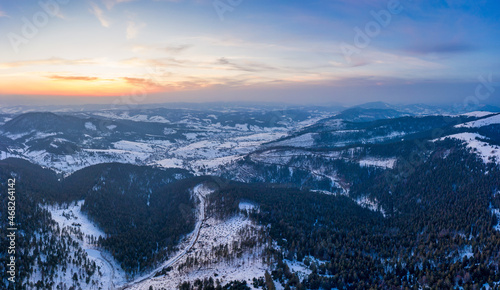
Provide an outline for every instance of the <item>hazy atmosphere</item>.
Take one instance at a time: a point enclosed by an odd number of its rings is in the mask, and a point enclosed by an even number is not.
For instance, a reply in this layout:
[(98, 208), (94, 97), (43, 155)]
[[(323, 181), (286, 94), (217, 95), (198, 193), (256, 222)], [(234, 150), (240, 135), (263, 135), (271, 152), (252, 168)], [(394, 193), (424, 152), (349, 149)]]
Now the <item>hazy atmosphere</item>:
[[(186, 0), (102, 0), (87, 1), (65, 0), (21, 1), (1, 1), (0, 6), (0, 105), (37, 104), (112, 103), (120, 96), (135, 96), (142, 103), (174, 102), (257, 101), (317, 104), (341, 103), (350, 105), (373, 101), (385, 101), (393, 103), (446, 103), (461, 102), (475, 91), (477, 85), (486, 82), (488, 91), (498, 84), (500, 37), (500, 4), (496, 1), (425, 1), (389, 0), (338, 1)], [(483, 99), (482, 103), (498, 103), (498, 91)]]

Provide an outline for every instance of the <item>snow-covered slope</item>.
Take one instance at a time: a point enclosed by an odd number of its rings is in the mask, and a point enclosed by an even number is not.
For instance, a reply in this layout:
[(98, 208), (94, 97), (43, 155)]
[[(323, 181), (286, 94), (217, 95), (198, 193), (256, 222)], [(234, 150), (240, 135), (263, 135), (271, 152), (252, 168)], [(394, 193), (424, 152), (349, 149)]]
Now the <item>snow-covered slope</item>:
[[(70, 205), (60, 206), (46, 206), (46, 209), (50, 211), (53, 220), (55, 220), (61, 229), (67, 229), (75, 239), (79, 241), (79, 245), (87, 254), (90, 260), (94, 261), (99, 268), (101, 274), (98, 287), (105, 289), (113, 289), (115, 285), (124, 283), (126, 277), (125, 273), (111, 255), (105, 251), (95, 246), (91, 241), (90, 237), (96, 238), (105, 236), (104, 232), (98, 228), (95, 224), (91, 222), (85, 214), (81, 212), (81, 207), (84, 201), (82, 200)], [(71, 285), (72, 271), (67, 271), (59, 274), (64, 276), (61, 280), (65, 280), (67, 285)]]
[[(234, 280), (246, 280), (250, 283), (251, 279), (255, 277), (262, 277), (269, 266), (263, 264), (260, 255), (263, 248), (253, 249), (236, 258), (226, 258), (214, 256), (215, 249), (227, 247), (230, 253), (236, 251), (235, 245), (246, 235), (251, 238), (260, 228), (241, 213), (226, 220), (219, 220), (213, 217), (205, 218), (205, 208), (204, 203), (205, 197), (213, 191), (201, 183), (193, 189), (193, 193), (199, 197), (201, 202), (198, 214), (198, 222), (196, 228), (178, 248), (182, 249), (150, 275), (138, 278), (133, 282), (123, 285), (124, 289), (162, 289), (175, 289), (181, 283), (185, 281), (193, 282), (197, 279), (202, 279), (212, 277), (220, 280), (222, 284)], [(240, 207), (246, 209), (255, 205), (243, 202)], [(162, 269), (170, 268), (159, 275)], [(192, 263), (196, 257), (196, 264)]]
[(388, 158), (384, 159), (380, 158), (379, 159), (375, 158), (367, 158), (359, 160), (360, 167), (361, 166), (371, 166), (385, 168), (393, 168), (395, 164), (397, 159), (395, 158)]
[(494, 124), (500, 124), (500, 113), (496, 115), (492, 116), (474, 121), (469, 122), (462, 124), (457, 125), (454, 127), (461, 128), (477, 128)]
[(483, 117), (494, 114), (496, 113), (484, 111), (473, 111), (475, 112), (470, 112), (462, 114), (462, 116), (473, 117), (479, 117), (477, 118)]
[(482, 158), (485, 163), (494, 162), (500, 162), (500, 147), (496, 145), (492, 145), (483, 141), (479, 140), (480, 139), (484, 140), (488, 139), (476, 133), (460, 133), (440, 138), (440, 140), (447, 138), (452, 138), (464, 141), (467, 145), (468, 148), (472, 149), (472, 151)]
[[(18, 120), (0, 128), (0, 140), (8, 147), (0, 149), (14, 157), (23, 158), (66, 175), (85, 167), (101, 163), (115, 162), (168, 167), (182, 167), (198, 174), (214, 174), (220, 166), (231, 162), (256, 149), (264, 143), (276, 140), (286, 135), (292, 130), (298, 130), (316, 121), (319, 117), (302, 120), (293, 120), (289, 118), (285, 121), (263, 123), (255, 117), (243, 121), (237, 113), (233, 113), (235, 119), (231, 119), (220, 113), (204, 118), (207, 112), (173, 112), (173, 122), (147, 111), (141, 114), (106, 111), (83, 114), (84, 119), (78, 119), (83, 116), (61, 116), (54, 114), (34, 114), (18, 116)], [(61, 125), (65, 119), (71, 120), (67, 125)], [(43, 125), (31, 125), (38, 123), (38, 119), (43, 120)], [(39, 132), (34, 129), (39, 127), (44, 130)], [(109, 119), (93, 119), (97, 117)], [(255, 116), (260, 116), (256, 111)]]

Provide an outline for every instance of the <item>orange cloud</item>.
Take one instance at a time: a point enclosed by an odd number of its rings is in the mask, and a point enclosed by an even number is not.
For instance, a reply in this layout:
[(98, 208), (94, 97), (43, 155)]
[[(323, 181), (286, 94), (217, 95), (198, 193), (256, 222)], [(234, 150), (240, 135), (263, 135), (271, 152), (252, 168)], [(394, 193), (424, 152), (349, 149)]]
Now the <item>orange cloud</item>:
[(54, 80), (71, 81), (92, 81), (103, 80), (101, 79), (96, 77), (80, 76), (66, 76), (53, 75), (47, 77)]
[(158, 84), (151, 80), (142, 78), (123, 77), (121, 79), (132, 85), (138, 86), (149, 87), (160, 87), (162, 86)]

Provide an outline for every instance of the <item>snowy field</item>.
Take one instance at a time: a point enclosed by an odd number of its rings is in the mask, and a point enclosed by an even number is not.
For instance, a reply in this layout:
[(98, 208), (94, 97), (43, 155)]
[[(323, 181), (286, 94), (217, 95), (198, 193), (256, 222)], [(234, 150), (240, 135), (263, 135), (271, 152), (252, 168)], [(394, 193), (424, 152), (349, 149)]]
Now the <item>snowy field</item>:
[(394, 168), (397, 159), (395, 158), (390, 158), (386, 159), (380, 158), (381, 159), (371, 158), (365, 158), (367, 159), (363, 159), (359, 160), (359, 162), (360, 166), (365, 167), (370, 166), (384, 168)]
[(493, 124), (500, 124), (500, 114), (498, 114), (493, 116), (492, 116), (474, 121), (469, 122), (462, 124), (457, 125), (454, 127), (461, 128), (476, 128), (486, 126)]
[(475, 112), (471, 112), (463, 114), (460, 116), (475, 117), (479, 117), (477, 118), (483, 117), (494, 114), (496, 113), (485, 111), (473, 111)]
[(302, 135), (285, 140), (274, 143), (273, 146), (282, 146), (301, 147), (310, 147), (314, 146), (315, 142), (315, 137), (319, 134), (313, 133), (307, 133)]
[[(66, 228), (64, 227), (72, 228), (83, 233), (84, 238), (80, 242), (80, 247), (86, 251), (90, 259), (96, 262), (96, 264), (100, 267), (102, 275), (100, 278), (101, 287), (104, 289), (113, 289), (114, 285), (123, 284), (125, 280), (125, 273), (110, 254), (90, 244), (86, 236), (92, 236), (96, 238), (100, 236), (105, 237), (105, 233), (101, 230), (92, 222), (88, 218), (85, 214), (80, 211), (84, 201), (79, 201), (68, 206), (46, 206), (45, 208), (51, 212), (52, 219), (56, 221), (61, 229)], [(70, 270), (65, 273), (70, 277), (64, 277), (70, 282), (66, 285), (71, 285), (71, 279)]]
[(49, 153), (46, 151), (31, 151), (22, 153), (18, 156), (11, 154), (12, 157), (20, 157), (29, 160), (34, 163), (51, 169), (58, 173), (63, 173), (64, 175), (68, 175), (78, 170), (92, 165), (115, 162), (136, 164), (142, 162), (149, 157), (148, 153), (114, 149), (84, 149), (81, 151), (77, 152), (72, 155), (57, 155)]
[[(253, 277), (263, 277), (266, 270), (270, 270), (268, 266), (263, 264), (260, 257), (261, 249), (254, 249), (245, 253), (239, 258), (226, 260), (213, 258), (213, 248), (226, 245), (230, 248), (234, 241), (238, 241), (240, 238), (239, 232), (245, 229), (259, 229), (247, 218), (240, 214), (223, 221), (210, 217), (205, 220), (200, 230), (198, 239), (190, 251), (184, 255), (175, 264), (171, 265), (173, 269), (164, 276), (154, 277), (141, 283), (130, 286), (125, 289), (143, 289), (147, 290), (151, 286), (155, 289), (175, 289), (181, 283), (185, 281), (193, 282), (197, 279), (211, 278), (218, 279), (224, 284), (233, 280), (246, 280), (249, 285)], [(197, 257), (198, 265), (189, 267), (187, 266), (179, 270), (177, 266), (185, 264), (187, 260)], [(245, 202), (240, 204), (240, 208), (249, 209), (254, 207), (254, 204)]]
[(487, 138), (476, 133), (460, 133), (441, 138), (438, 140), (442, 140), (446, 138), (452, 138), (460, 140), (465, 142), (470, 149), (480, 157), (481, 157), (484, 162), (487, 163), (493, 162), (495, 159), (497, 163), (500, 162), (500, 147), (496, 145), (492, 145), (488, 143), (478, 140), (478, 138), (483, 140)]
[[(92, 137), (84, 134), (85, 140), (80, 144), (81, 150), (77, 150), (71, 154), (57, 154), (51, 153), (46, 150), (32, 149), (26, 144), (21, 147), (11, 149), (11, 152), (0, 154), (0, 158), (15, 157), (26, 159), (34, 163), (53, 170), (66, 176), (80, 169), (97, 164), (115, 162), (142, 165), (149, 165), (167, 168), (183, 168), (195, 174), (215, 174), (220, 167), (237, 160), (246, 154), (255, 150), (265, 143), (279, 139), (288, 133), (289, 128), (278, 127), (274, 128), (261, 128), (245, 125), (232, 127), (220, 126), (220, 124), (212, 124), (205, 127), (200, 127), (200, 132), (194, 133), (183, 133), (186, 139), (162, 140), (163, 136), (137, 139), (131, 138), (112, 142), (109, 146), (99, 147), (104, 137)], [(29, 137), (26, 142), (36, 141), (62, 133), (40, 133)], [(71, 141), (60, 138), (53, 141), (50, 146), (57, 149)], [(30, 132), (15, 134), (3, 134), (11, 139), (16, 140), (31, 134)], [(88, 130), (94, 130), (95, 126), (92, 122), (86, 122), (84, 127)], [(147, 122), (154, 122), (157, 118), (148, 118)], [(142, 121), (146, 121), (145, 117), (134, 116)], [(112, 117), (127, 119), (127, 116), (116, 116)], [(170, 128), (167, 136), (172, 133)]]

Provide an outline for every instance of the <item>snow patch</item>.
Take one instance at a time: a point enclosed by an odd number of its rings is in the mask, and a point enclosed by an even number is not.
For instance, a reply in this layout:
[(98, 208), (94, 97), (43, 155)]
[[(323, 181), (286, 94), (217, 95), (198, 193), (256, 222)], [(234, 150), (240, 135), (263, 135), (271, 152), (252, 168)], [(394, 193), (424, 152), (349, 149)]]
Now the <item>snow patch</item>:
[(308, 266), (301, 262), (295, 260), (291, 261), (291, 260), (284, 259), (283, 261), (287, 264), (289, 268), (292, 273), (296, 273), (300, 280), (302, 280), (307, 277), (312, 273), (312, 269), (311, 271)]
[(153, 150), (151, 145), (145, 143), (129, 141), (122, 140), (117, 142), (113, 143), (114, 148), (116, 149), (146, 153), (151, 153), (155, 150)]
[(198, 135), (197, 133), (184, 133), (186, 134), (182, 134), (186, 137), (186, 139), (190, 141), (195, 140), (197, 140), (195, 139), (199, 136)]
[(273, 145), (278, 146), (282, 146), (301, 147), (310, 147), (314, 145), (315, 141), (314, 136), (317, 134), (311, 133), (307, 133), (302, 135), (285, 140), (274, 143)]
[(177, 131), (173, 129), (169, 128), (164, 128), (163, 133), (165, 135), (171, 135), (177, 133)]
[(395, 158), (381, 159), (371, 158), (368, 158), (359, 160), (360, 167), (366, 167), (370, 166), (384, 168), (390, 168), (390, 169), (394, 168), (397, 159)]
[(374, 200), (371, 199), (366, 196), (361, 196), (363, 197), (359, 197), (354, 201), (359, 205), (372, 211), (379, 212), (385, 217), (386, 217), (386, 215), (384, 209), (379, 205), (377, 200), (376, 199)]
[(253, 210), (257, 208), (257, 204), (247, 201), (241, 201), (238, 206), (240, 210), (249, 211)]
[(500, 231), (500, 209), (496, 208), (493, 208), (490, 204), (490, 207), (491, 213), (497, 217), (497, 224), (493, 227), (496, 231)]
[(476, 133), (460, 133), (458, 134), (450, 135), (437, 140), (443, 140), (447, 138), (452, 138), (460, 140), (466, 142), (468, 148), (472, 149), (472, 151), (478, 155), (483, 159), (484, 163), (491, 163), (494, 159), (498, 164), (500, 161), (500, 147), (496, 145), (492, 145), (488, 143), (478, 140), (479, 139), (488, 139), (483, 136)]
[(97, 129), (95, 125), (91, 122), (86, 122), (85, 124), (85, 128), (88, 130), (96, 131)]
[(157, 161), (155, 161), (155, 164), (157, 164), (162, 167), (167, 168), (183, 168), (183, 160), (176, 158), (167, 158), (169, 159), (164, 159)]

